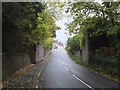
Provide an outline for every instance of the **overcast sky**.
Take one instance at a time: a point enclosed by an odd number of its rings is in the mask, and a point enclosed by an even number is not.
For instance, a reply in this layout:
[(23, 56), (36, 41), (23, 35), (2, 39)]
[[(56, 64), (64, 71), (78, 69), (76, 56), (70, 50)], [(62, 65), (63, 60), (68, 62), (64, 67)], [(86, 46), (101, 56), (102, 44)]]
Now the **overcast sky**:
[(68, 32), (66, 29), (65, 31), (66, 27), (65, 23), (69, 22), (68, 21), (67, 17), (66, 17), (60, 20), (56, 21), (56, 24), (61, 27), (61, 30), (57, 30), (56, 33), (57, 36), (56, 37), (57, 40), (62, 42), (64, 45), (66, 43), (67, 39), (69, 36), (68, 34), (65, 34), (65, 32), (69, 33)]
[[(65, 32), (69, 33), (68, 32), (66, 29), (65, 31), (66, 27), (65, 23), (68, 23), (70, 19), (71, 22), (73, 20), (67, 17), (65, 17), (63, 18), (60, 20), (56, 21), (57, 26), (61, 27), (61, 30), (57, 30), (56, 33), (57, 36), (56, 37), (57, 40), (60, 41), (65, 45), (65, 44), (67, 40), (69, 36), (70, 38), (70, 35), (69, 34), (65, 34)], [(97, 2), (101, 3), (101, 0), (94, 0)], [(64, 9), (62, 13), (64, 13), (66, 16), (66, 12), (65, 14)], [(65, 6), (65, 8), (66, 8), (66, 7)], [(69, 20), (68, 21), (68, 19), (69, 19)], [(73, 36), (73, 35), (72, 34), (72, 36)]]

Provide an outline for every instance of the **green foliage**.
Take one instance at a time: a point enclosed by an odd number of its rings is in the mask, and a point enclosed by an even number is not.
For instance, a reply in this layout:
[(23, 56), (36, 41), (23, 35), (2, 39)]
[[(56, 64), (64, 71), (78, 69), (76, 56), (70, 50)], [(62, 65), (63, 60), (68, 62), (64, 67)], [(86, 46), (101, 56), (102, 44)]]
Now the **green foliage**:
[[(94, 41), (97, 46), (99, 43), (102, 43), (103, 47), (104, 45), (105, 47), (107, 42), (107, 46), (112, 47), (114, 47), (118, 49), (117, 47), (118, 45), (118, 41), (120, 41), (119, 37), (120, 33), (119, 32), (120, 28), (119, 15), (120, 13), (118, 9), (119, 9), (120, 2), (104, 2), (101, 4), (93, 2), (75, 2), (73, 3), (69, 3), (69, 6), (66, 12), (71, 13), (71, 17), (73, 18), (73, 21), (68, 24), (67, 27), (67, 28), (70, 33), (79, 34), (81, 36), (80, 41), (80, 46), (82, 49), (82, 45), (83, 46), (86, 34), (88, 31), (90, 43), (92, 43), (94, 43), (90, 41)], [(106, 38), (105, 40), (101, 40), (104, 38)], [(94, 45), (92, 44), (89, 46)], [(96, 44), (97, 42), (98, 44)], [(105, 41), (106, 40), (108, 41)]]
[(74, 56), (68, 49), (67, 51), (69, 55), (77, 64), (81, 64), (82, 66), (83, 63), (81, 59), (76, 57), (77, 56)]
[(2, 3), (2, 16), (3, 16), (2, 20), (3, 38), (3, 52), (15, 52), (29, 50), (29, 47), (32, 46), (40, 44), (42, 44), (47, 45), (43, 43), (49, 38), (51, 38), (51, 39), (49, 39), (52, 43), (52, 37), (56, 37), (55, 32), (56, 30), (61, 28), (57, 27), (59, 26), (56, 26), (54, 17), (52, 15), (51, 17), (50, 11), (48, 12), (46, 11), (46, 7), (47, 8), (45, 4), (38, 2), (29, 2), (23, 3), (19, 2), (9, 3), (4, 2), (6, 3)]
[(80, 39), (79, 37), (80, 43), (80, 48), (82, 49), (84, 45), (85, 41), (85, 37), (86, 33), (84, 32), (82, 32), (78, 35), (80, 35)]
[(34, 29), (31, 33), (31, 43), (38, 44), (43, 44), (46, 39), (54, 37), (56, 34), (55, 35), (55, 30), (59, 29), (59, 27), (55, 25), (55, 21), (54, 18), (49, 15), (49, 13), (44, 11), (44, 12), (38, 14), (37, 23), (38, 21), (38, 25), (35, 31)]
[(51, 48), (52, 47), (53, 39), (51, 38), (47, 38), (44, 42), (44, 48), (45, 50)]
[(65, 3), (66, 2), (61, 2), (57, 1), (59, 2), (47, 2), (47, 7), (48, 5), (47, 11), (49, 12), (50, 10), (50, 15), (54, 17), (54, 18), (58, 20), (62, 18), (64, 18), (64, 16), (65, 16), (63, 12), (65, 8), (64, 9)]
[(17, 2), (12, 3), (8, 3), (4, 2), (6, 3), (2, 3), (2, 21), (3, 37), (3, 52), (12, 52), (10, 53), (17, 51), (17, 50), (22, 51), (26, 50), (30, 44), (29, 43), (29, 32), (31, 32), (31, 30), (35, 29), (37, 25), (36, 26), (37, 21), (36, 23), (37, 14), (38, 12), (42, 12), (43, 8), (44, 10), (44, 5), (43, 5), (40, 3), (15, 3)]
[(90, 64), (95, 67), (96, 67), (96, 70), (102, 70), (110, 74), (111, 74), (115, 75), (113, 74), (118, 75), (119, 74), (119, 70), (117, 69), (119, 69), (118, 65), (119, 67), (119, 62), (118, 58), (114, 57), (110, 56), (112, 57), (108, 56), (107, 56), (103, 54), (93, 54), (95, 55), (91, 54), (90, 53), (90, 57), (89, 64)]
[(68, 39), (67, 44), (69, 48), (69, 50), (73, 53), (78, 50), (80, 50), (80, 36), (78, 35), (73, 36), (75, 37), (69, 38)]
[[(88, 64), (92, 64), (91, 65), (96, 67), (99, 70), (104, 70), (104, 71), (109, 73), (118, 75), (118, 67), (120, 63), (118, 59), (118, 58), (120, 54), (120, 15), (120, 2), (103, 2), (102, 4), (93, 2), (73, 2), (75, 3), (70, 3), (66, 12), (70, 13), (72, 18), (72, 20), (69, 24), (68, 22), (67, 28), (69, 32), (74, 34), (79, 35), (79, 47), (82, 49), (82, 48), (84, 45), (86, 34), (87, 33), (88, 33), (89, 43), (89, 51), (91, 52), (89, 58), (90, 56)], [(110, 47), (114, 48), (116, 51), (116, 55), (110, 56), (109, 56), (106, 54), (97, 53), (96, 50), (99, 51), (99, 50), (101, 46)], [(72, 44), (72, 39), (68, 40), (69, 43), (71, 41), (72, 46), (68, 43), (69, 49), (71, 49), (70, 52), (74, 50), (75, 49), (70, 47), (74, 46), (78, 45), (77, 43)]]

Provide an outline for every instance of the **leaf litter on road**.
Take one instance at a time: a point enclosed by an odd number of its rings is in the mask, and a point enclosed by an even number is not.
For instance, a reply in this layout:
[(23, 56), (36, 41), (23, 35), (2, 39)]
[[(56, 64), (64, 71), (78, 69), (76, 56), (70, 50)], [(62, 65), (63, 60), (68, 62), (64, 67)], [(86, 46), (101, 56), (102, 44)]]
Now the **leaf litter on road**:
[[(29, 64), (31, 65), (28, 65), (25, 67), (21, 69), (20, 69), (17, 71), (9, 78), (7, 80), (2, 82), (2, 88), (12, 88), (10, 87), (15, 88), (16, 88), (15, 83), (20, 83), (22, 85), (21, 89), (23, 86), (23, 82), (21, 77), (27, 73), (27, 70), (34, 66), (34, 64)], [(29, 80), (28, 80), (29, 82), (31, 81)]]

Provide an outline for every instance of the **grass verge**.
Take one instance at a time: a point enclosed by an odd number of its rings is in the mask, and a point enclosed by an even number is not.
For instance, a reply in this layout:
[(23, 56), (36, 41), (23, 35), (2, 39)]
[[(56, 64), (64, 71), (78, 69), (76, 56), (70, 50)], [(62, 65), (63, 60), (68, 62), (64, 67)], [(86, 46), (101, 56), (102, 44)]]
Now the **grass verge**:
[(90, 70), (102, 76), (116, 81), (120, 82), (119, 77), (118, 75), (113, 75), (109, 73), (104, 70), (102, 70), (102, 69), (98, 67), (88, 63), (88, 64), (85, 63), (81, 60), (83, 59), (78, 58), (69, 51), (67, 50), (68, 55), (72, 58), (70, 59), (72, 59), (78, 64), (82, 65), (86, 67)]
[(81, 59), (76, 57), (77, 56), (75, 56), (69, 51), (67, 51), (68, 55), (78, 64), (83, 65), (83, 63)]

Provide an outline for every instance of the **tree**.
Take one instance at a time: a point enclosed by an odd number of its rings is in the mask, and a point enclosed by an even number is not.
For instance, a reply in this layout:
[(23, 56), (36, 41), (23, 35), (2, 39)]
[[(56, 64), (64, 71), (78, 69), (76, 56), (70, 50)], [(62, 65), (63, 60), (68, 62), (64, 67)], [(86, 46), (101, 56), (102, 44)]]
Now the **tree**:
[[(2, 19), (3, 37), (3, 52), (7, 52), (10, 53), (15, 52), (28, 51), (31, 46), (33, 46), (46, 42), (46, 40), (55, 36), (55, 32), (57, 29), (61, 29), (55, 24), (55, 19), (51, 16), (49, 12), (46, 12), (47, 7), (45, 3), (36, 2), (32, 2), (20, 3), (22, 2), (6, 3), (6, 2), (2, 4), (3, 6), (2, 10), (2, 14), (3, 18)], [(49, 39), (51, 41), (53, 40)]]
[[(106, 37), (108, 42), (103, 41), (97, 42), (95, 43), (103, 43), (105, 45), (107, 42), (107, 46), (111, 46), (117, 48), (119, 40), (118, 41), (119, 36), (119, 32), (120, 26), (119, 17), (120, 11), (119, 13), (118, 8), (120, 4), (120, 2), (104, 2), (101, 4), (93, 2), (73, 2), (75, 3), (70, 3), (67, 12), (70, 12), (73, 19), (73, 21), (69, 23), (67, 29), (68, 27), (69, 32), (71, 32), (77, 34), (84, 34), (84, 38), (86, 36), (85, 32), (89, 32), (89, 40), (93, 40), (95, 41)], [(85, 39), (81, 40), (84, 41), (84, 40)]]
[[(33, 43), (37, 45), (38, 43), (38, 45), (41, 44), (48, 45), (44, 43), (46, 43), (46, 39), (49, 43), (52, 43), (52, 38), (56, 36), (56, 35), (55, 31), (61, 28), (57, 26), (56, 27), (55, 20), (52, 16), (50, 16), (49, 12), (44, 11), (44, 12), (38, 14), (39, 17), (37, 18), (38, 24), (37, 28), (35, 28), (37, 29), (32, 31), (30, 37), (31, 35), (31, 43)], [(48, 41), (49, 40), (51, 41)]]
[(70, 51), (70, 52), (74, 53), (76, 51), (80, 51), (80, 36), (78, 35), (73, 36), (72, 38), (68, 38), (67, 45)]
[(3, 37), (3, 52), (13, 52), (17, 50), (22, 51), (27, 50), (29, 45), (28, 36), (29, 32), (37, 27), (36, 26), (37, 21), (36, 23), (37, 14), (38, 12), (42, 12), (42, 10), (43, 10), (45, 6), (40, 3), (15, 3), (17, 2), (13, 3), (6, 3), (6, 2), (2, 4), (2, 17), (3, 15), (2, 21)]

